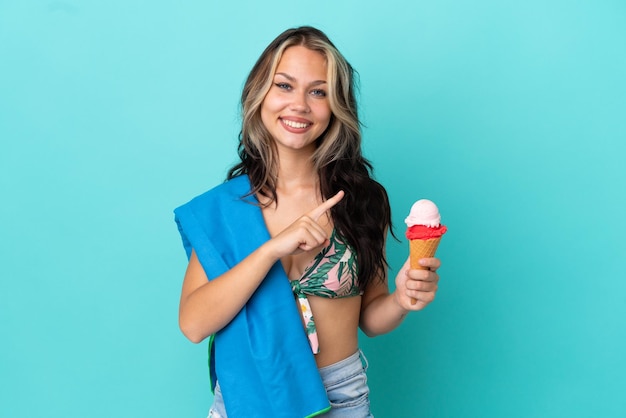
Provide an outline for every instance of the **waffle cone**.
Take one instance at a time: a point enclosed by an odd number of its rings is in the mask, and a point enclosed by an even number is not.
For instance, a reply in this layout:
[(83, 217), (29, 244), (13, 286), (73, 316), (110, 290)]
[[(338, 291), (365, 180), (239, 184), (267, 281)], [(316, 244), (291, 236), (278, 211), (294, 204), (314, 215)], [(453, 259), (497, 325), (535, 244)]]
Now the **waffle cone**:
[(439, 238), (435, 238), (424, 240), (417, 239), (409, 241), (410, 245), (410, 265), (411, 269), (429, 269), (418, 264), (419, 259), (433, 257), (435, 254), (440, 241), (442, 237), (437, 237)]

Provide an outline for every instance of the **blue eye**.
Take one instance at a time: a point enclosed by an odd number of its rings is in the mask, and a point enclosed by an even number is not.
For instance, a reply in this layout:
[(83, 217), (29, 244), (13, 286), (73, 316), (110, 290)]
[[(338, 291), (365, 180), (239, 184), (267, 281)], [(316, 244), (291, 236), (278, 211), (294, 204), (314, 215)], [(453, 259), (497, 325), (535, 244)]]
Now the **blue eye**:
[(320, 89), (315, 89), (311, 91), (311, 94), (315, 96), (322, 97), (326, 97), (326, 93), (324, 90)]
[(287, 83), (281, 82), (275, 83), (275, 85), (280, 89), (286, 90), (290, 90), (291, 88), (291, 86)]

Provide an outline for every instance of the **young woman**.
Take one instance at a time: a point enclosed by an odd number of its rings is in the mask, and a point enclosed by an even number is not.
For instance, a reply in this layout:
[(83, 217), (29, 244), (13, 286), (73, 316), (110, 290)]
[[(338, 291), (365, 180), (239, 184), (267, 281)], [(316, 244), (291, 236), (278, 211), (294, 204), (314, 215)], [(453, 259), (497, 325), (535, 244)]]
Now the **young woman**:
[(242, 92), (242, 126), (239, 149), (241, 162), (230, 170), (227, 182), (176, 210), (176, 218), (190, 259), (181, 292), (179, 326), (187, 338), (197, 343), (211, 336), (214, 401), (210, 417), (277, 416), (370, 417), (365, 361), (358, 347), (358, 326), (370, 337), (396, 329), (408, 312), (422, 309), (433, 300), (437, 289), (439, 260), (433, 257), (420, 260), (429, 270), (410, 270), (407, 261), (395, 278), (396, 290), (389, 294), (384, 242), (392, 219), (386, 190), (370, 176), (371, 164), (362, 156), (353, 69), (323, 32), (307, 26), (284, 31), (265, 49), (249, 75)]

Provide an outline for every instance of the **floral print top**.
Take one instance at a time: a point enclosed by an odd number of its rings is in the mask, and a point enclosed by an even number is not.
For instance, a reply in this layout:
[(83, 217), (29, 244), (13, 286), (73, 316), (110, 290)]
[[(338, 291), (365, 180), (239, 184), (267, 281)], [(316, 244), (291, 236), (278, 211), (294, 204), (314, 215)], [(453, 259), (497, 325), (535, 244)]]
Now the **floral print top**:
[(313, 353), (317, 354), (319, 350), (319, 343), (312, 311), (306, 295), (312, 295), (329, 298), (340, 298), (363, 295), (358, 286), (356, 258), (351, 248), (337, 232), (334, 228), (330, 238), (330, 244), (317, 255), (306, 268), (300, 279), (290, 281), (292, 289), (297, 298), (304, 322), (306, 330)]

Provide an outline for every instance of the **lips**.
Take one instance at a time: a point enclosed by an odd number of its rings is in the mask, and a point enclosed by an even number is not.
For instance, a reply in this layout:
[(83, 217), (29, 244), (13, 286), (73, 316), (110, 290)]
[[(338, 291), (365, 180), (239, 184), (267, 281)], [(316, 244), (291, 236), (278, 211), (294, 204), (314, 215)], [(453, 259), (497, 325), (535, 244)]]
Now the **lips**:
[(280, 118), (281, 123), (289, 130), (298, 131), (306, 130), (308, 128), (313, 125), (313, 123), (305, 120), (297, 120)]

